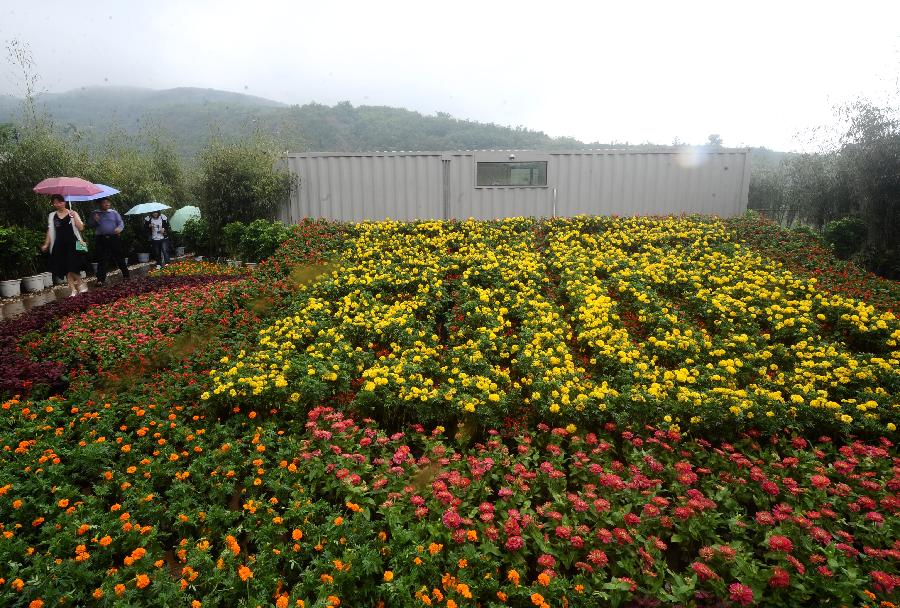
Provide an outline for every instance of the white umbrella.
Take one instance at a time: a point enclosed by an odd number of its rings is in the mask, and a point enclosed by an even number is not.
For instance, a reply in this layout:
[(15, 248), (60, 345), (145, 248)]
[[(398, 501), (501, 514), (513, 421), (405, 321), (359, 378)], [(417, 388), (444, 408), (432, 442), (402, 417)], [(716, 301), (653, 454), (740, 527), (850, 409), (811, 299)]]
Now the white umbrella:
[(198, 207), (189, 205), (178, 209), (170, 218), (169, 223), (172, 230), (177, 232), (181, 232), (185, 224), (189, 219), (201, 217), (201, 211)]
[(143, 203), (139, 204), (133, 207), (126, 212), (125, 215), (140, 215), (171, 208), (169, 205), (162, 204), (154, 201), (155, 202)]

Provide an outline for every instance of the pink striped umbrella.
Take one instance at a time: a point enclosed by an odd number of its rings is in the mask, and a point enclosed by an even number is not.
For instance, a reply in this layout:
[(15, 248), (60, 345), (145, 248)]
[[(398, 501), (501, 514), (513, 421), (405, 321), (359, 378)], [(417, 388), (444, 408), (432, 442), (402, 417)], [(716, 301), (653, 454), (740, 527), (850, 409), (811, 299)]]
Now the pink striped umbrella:
[(91, 195), (100, 193), (102, 189), (87, 180), (75, 177), (55, 177), (45, 179), (35, 186), (33, 190), (36, 194), (49, 195), (58, 194), (64, 196), (78, 196)]

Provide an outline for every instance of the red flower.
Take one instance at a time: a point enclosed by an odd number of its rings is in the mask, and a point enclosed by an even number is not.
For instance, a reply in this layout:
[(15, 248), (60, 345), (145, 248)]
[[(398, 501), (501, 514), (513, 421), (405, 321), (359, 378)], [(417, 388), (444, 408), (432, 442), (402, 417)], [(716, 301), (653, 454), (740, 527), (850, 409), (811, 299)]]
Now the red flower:
[(734, 583), (729, 586), (730, 597), (731, 601), (743, 606), (749, 605), (753, 603), (753, 592), (751, 588), (745, 585), (738, 583)]
[(520, 536), (510, 536), (507, 540), (505, 544), (505, 549), (512, 551), (516, 551), (524, 547), (524, 539)]
[(768, 585), (773, 588), (784, 588), (789, 586), (790, 582), (790, 575), (788, 571), (780, 567), (776, 567), (772, 570), (772, 574), (768, 582)]
[(708, 566), (701, 562), (692, 562), (691, 567), (701, 581), (704, 581), (717, 579), (720, 577)]
[(603, 551), (596, 549), (589, 551), (587, 556), (587, 560), (592, 564), (599, 567), (605, 567), (608, 563), (608, 559), (607, 555)]
[(811, 482), (814, 487), (821, 489), (828, 487), (831, 483), (830, 479), (823, 475), (812, 475), (810, 479)]
[(786, 537), (777, 535), (774, 535), (769, 538), (769, 547), (772, 551), (790, 553), (793, 549), (793, 545), (790, 539)]
[(870, 576), (873, 581), (876, 588), (883, 591), (888, 594), (891, 594), (896, 586), (900, 586), (900, 576), (895, 575), (891, 575), (882, 571), (871, 571)]

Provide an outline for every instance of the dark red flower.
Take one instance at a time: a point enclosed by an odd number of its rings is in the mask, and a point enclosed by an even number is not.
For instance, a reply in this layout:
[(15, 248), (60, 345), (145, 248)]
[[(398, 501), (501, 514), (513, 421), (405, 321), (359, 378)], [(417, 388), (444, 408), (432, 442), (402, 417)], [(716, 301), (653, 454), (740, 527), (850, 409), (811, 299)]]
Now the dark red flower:
[(769, 538), (768, 544), (771, 551), (790, 553), (793, 549), (793, 545), (790, 539), (784, 536), (774, 535)]
[(788, 571), (780, 567), (775, 567), (772, 571), (768, 584), (771, 588), (784, 588), (790, 586), (790, 575)]
[(744, 606), (751, 605), (753, 602), (753, 592), (751, 588), (740, 583), (733, 583), (729, 586), (730, 600), (738, 604)]

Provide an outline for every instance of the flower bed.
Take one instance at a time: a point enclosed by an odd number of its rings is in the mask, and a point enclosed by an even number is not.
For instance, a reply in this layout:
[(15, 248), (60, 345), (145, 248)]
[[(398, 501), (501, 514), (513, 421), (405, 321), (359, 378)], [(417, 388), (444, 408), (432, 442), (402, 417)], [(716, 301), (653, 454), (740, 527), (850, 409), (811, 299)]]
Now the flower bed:
[(386, 434), (371, 421), (358, 422), (328, 408), (313, 408), (303, 426), (276, 412), (252, 412), (220, 421), (206, 420), (202, 409), (141, 403), (122, 410), (103, 403), (21, 402), (4, 402), (0, 427), (12, 457), (3, 462), (0, 517), (5, 533), (0, 559), (9, 564), (0, 598), (6, 605), (38, 599), (55, 606), (64, 596), (77, 605), (97, 600), (135, 605), (338, 605), (510, 605), (515, 606), (677, 603), (702, 605), (796, 604), (826, 597), (844, 605), (864, 602), (868, 593), (887, 600), (898, 587), (900, 464), (891, 441), (857, 442), (839, 447), (826, 437), (813, 442), (791, 436), (743, 437), (730, 444), (686, 440), (665, 430), (620, 431), (610, 426), (596, 433), (550, 427), (489, 432), (475, 444), (465, 428)]
[(900, 315), (900, 284), (861, 269), (852, 262), (837, 259), (829, 247), (813, 234), (800, 230), (788, 230), (761, 216), (748, 214), (742, 217), (728, 220), (727, 224), (740, 242), (745, 243), (769, 258), (778, 261), (786, 268), (803, 275), (815, 277), (824, 290), (863, 300), (870, 304)]
[(93, 290), (72, 298), (57, 300), (30, 310), (17, 318), (0, 322), (0, 394), (25, 393), (38, 386), (57, 391), (64, 390), (66, 367), (59, 361), (48, 359), (36, 361), (27, 356), (20, 343), (26, 335), (35, 332), (53, 332), (53, 322), (61, 318), (82, 313), (98, 306), (102, 306), (122, 299), (169, 288), (186, 287), (198, 287), (221, 279), (217, 277), (196, 277), (164, 277), (130, 280), (99, 290)]
[[(72, 314), (47, 314), (48, 324), (24, 316), (22, 333), (61, 322), (86, 333), (58, 352), (102, 359), (108, 354), (92, 344), (122, 328), (128, 336), (111, 351), (117, 358), (178, 349), (178, 355), (111, 385), (116, 366), (78, 377), (63, 399), (10, 399), (0, 404), (0, 564), (0, 605), (217, 606), (598, 606), (878, 605), (895, 599), (900, 583), (900, 458), (896, 449), (897, 320), (860, 302), (832, 294), (736, 244), (724, 224), (713, 221), (581, 218), (551, 221), (373, 223), (352, 227), (310, 222), (253, 274), (229, 285), (156, 278), (160, 291)], [(146, 317), (163, 317), (165, 329), (153, 337), (132, 335)], [(205, 338), (188, 354), (169, 343), (193, 332), (203, 326)], [(41, 348), (54, 348), (47, 335), (29, 337)], [(208, 304), (192, 316), (190, 300)]]
[(238, 277), (247, 275), (247, 269), (228, 266), (204, 261), (187, 260), (173, 262), (159, 269), (154, 269), (149, 272), (149, 276), (221, 276)]
[(234, 287), (225, 280), (203, 284), (163, 289), (137, 296), (122, 298), (109, 304), (93, 306), (88, 310), (60, 318), (50, 331), (27, 343), (27, 353), (33, 359), (43, 358), (62, 362), (68, 367), (76, 366), (92, 372), (103, 372), (140, 355), (144, 356), (174, 346), (177, 335), (199, 322), (203, 322), (222, 311), (218, 301)]
[(265, 399), (294, 402), (305, 408), (335, 397), (367, 413), (433, 422), (474, 415), (482, 425), (497, 425), (507, 416), (544, 420), (554, 424), (620, 422), (644, 423), (723, 435), (750, 427), (775, 432), (786, 426), (817, 434), (848, 431), (876, 433), (896, 431), (900, 325), (891, 312), (880, 312), (863, 302), (821, 292), (815, 280), (795, 276), (733, 242), (724, 224), (710, 221), (582, 218), (539, 225), (529, 220), (480, 223), (364, 224), (339, 270), (304, 288), (294, 297), (295, 311), (263, 331), (257, 348), (215, 371), (206, 399), (226, 404)]

